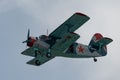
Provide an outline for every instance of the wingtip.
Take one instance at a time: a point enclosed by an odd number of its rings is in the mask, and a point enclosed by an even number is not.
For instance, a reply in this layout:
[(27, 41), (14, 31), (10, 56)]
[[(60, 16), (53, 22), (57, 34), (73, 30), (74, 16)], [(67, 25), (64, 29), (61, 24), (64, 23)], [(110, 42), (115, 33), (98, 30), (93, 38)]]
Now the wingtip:
[(24, 54), (22, 51), (21, 54)]
[(113, 39), (110, 38), (111, 42), (113, 42)]
[(75, 14), (84, 16), (88, 16), (84, 14), (79, 12), (76, 12)]
[(88, 17), (90, 20), (90, 17), (85, 14), (78, 12), (74, 13), (81, 16), (82, 16)]

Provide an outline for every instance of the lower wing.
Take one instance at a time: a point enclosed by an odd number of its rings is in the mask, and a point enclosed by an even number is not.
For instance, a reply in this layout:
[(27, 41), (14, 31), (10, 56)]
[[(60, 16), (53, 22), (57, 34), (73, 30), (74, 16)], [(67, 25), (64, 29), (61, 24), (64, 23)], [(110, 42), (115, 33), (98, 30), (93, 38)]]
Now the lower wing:
[(31, 60), (26, 63), (28, 64), (38, 66), (39, 66), (54, 58), (55, 57), (51, 57), (49, 58), (45, 56), (39, 56), (41, 55), (38, 56)]

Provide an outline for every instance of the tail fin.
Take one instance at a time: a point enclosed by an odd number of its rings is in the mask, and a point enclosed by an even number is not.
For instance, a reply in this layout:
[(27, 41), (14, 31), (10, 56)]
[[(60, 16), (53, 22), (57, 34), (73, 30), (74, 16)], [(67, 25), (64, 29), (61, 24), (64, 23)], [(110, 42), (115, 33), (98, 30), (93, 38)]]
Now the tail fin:
[(95, 35), (94, 33), (94, 37), (93, 35), (91, 42), (90, 40), (89, 49), (91, 52), (97, 51), (100, 55), (105, 56), (107, 53), (107, 49), (106, 45), (107, 45), (113, 41), (112, 39), (105, 37), (103, 37), (100, 33), (96, 33)]

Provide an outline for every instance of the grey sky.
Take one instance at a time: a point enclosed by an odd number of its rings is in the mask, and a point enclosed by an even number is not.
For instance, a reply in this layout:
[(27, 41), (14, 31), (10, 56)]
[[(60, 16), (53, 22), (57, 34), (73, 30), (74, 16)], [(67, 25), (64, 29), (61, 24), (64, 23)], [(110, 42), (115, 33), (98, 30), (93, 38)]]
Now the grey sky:
[[(120, 22), (120, 1), (118, 0), (93, 0), (91, 1), (85, 0), (35, 0), (0, 0), (0, 40), (0, 48), (1, 52), (0, 59), (0, 80), (54, 80), (119, 80), (120, 78), (119, 73), (120, 75), (120, 66), (119, 62), (120, 60), (119, 55), (120, 57), (120, 52), (119, 48), (120, 44), (119, 38), (120, 34), (119, 30)], [(20, 54), (26, 48), (25, 44), (21, 43), (26, 39), (27, 29), (30, 28), (31, 30), (31, 35), (36, 36), (38, 36), (42, 34), (46, 34), (46, 30), (49, 29), (49, 33), (51, 32), (61, 24), (67, 19), (75, 12), (81, 12), (89, 16), (91, 19), (87, 22), (80, 28), (75, 32), (81, 35), (81, 38), (76, 42), (87, 44), (89, 44), (89, 42), (94, 33), (98, 32), (104, 35), (104, 36), (112, 38), (114, 41), (110, 44), (108, 46), (108, 55), (104, 57), (100, 58), (98, 58), (98, 62), (94, 63), (92, 59), (75, 59), (65, 58), (59, 57), (61, 58), (56, 58), (39, 67), (37, 67), (25, 64), (28, 60), (32, 59), (32, 57), (25, 56)]]

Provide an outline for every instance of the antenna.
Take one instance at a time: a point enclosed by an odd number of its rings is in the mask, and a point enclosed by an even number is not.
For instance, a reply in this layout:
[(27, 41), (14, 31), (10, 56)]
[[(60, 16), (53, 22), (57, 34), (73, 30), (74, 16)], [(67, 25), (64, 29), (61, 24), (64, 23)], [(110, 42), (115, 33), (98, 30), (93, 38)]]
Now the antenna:
[(49, 32), (48, 34), (48, 28), (47, 31), (47, 39), (48, 41), (48, 36)]
[(48, 35), (48, 28), (47, 30), (47, 37)]

